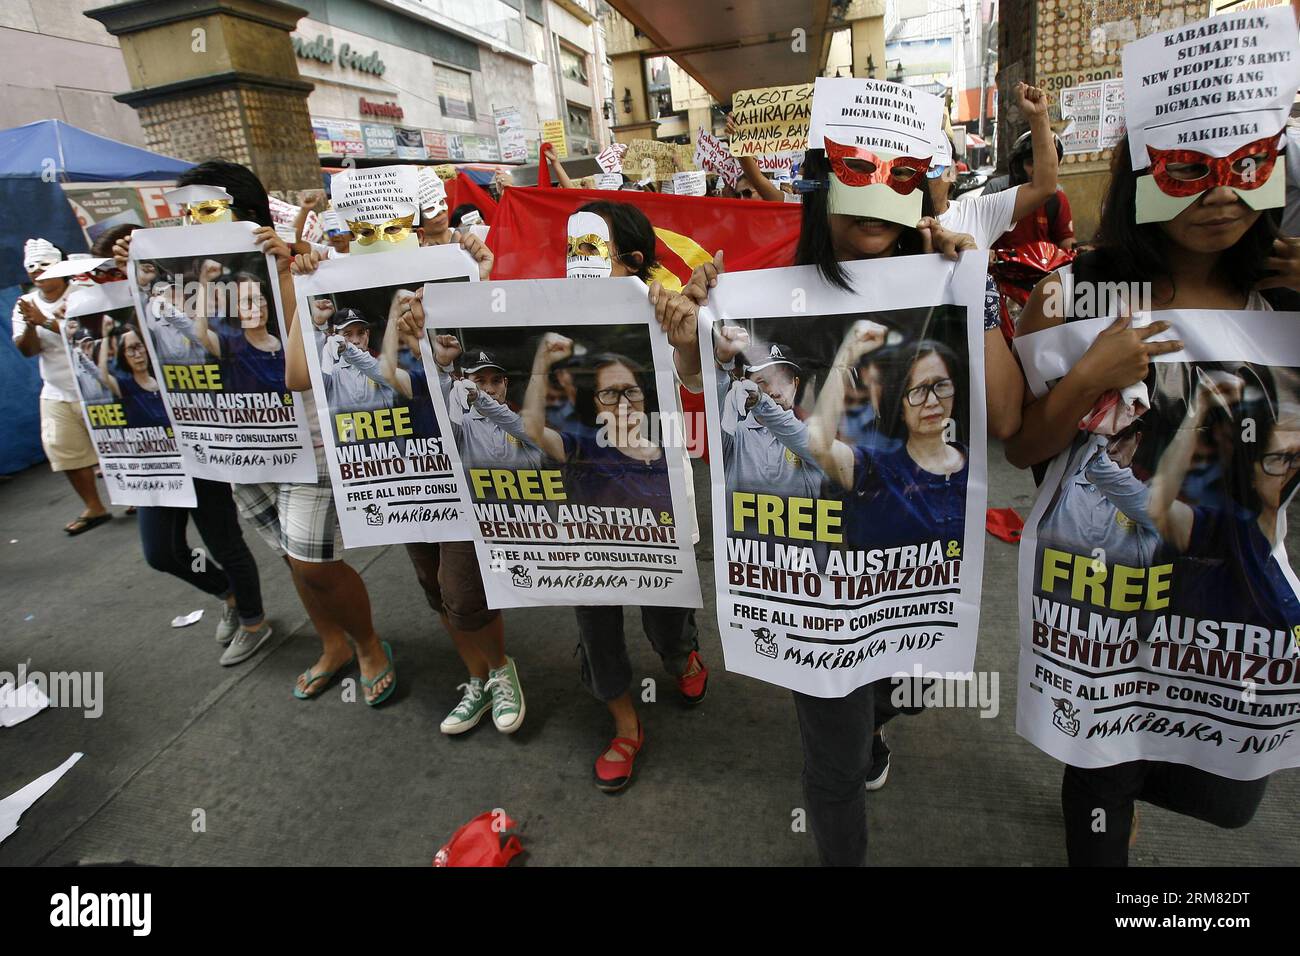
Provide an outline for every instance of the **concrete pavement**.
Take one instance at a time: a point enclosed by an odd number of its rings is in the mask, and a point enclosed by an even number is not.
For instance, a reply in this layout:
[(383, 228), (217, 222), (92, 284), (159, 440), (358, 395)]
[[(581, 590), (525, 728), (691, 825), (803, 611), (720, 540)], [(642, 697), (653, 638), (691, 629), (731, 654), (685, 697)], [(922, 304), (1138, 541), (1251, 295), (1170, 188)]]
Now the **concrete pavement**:
[[(403, 549), (391, 547), (348, 552), (369, 585), (379, 631), (394, 646), (399, 687), (392, 702), (377, 710), (341, 701), (338, 689), (307, 703), (290, 696), (294, 678), (316, 658), (318, 645), (282, 565), (245, 529), (259, 563), (275, 638), (255, 658), (233, 669), (217, 666), (220, 649), (212, 639), (217, 603), (143, 564), (134, 520), (121, 514), (107, 526), (70, 540), (60, 531), (79, 506), (65, 480), (39, 465), (0, 487), (0, 669), (103, 671), (105, 698), (102, 717), (87, 720), (79, 711), (50, 709), (16, 728), (0, 729), (0, 796), (9, 794), (81, 749), (86, 757), (24, 816), (20, 830), (0, 846), (0, 865), (133, 862), (184, 865), (425, 865), (454, 829), (482, 811), (502, 806), (515, 819), (531, 865), (802, 865), (816, 862), (811, 834), (791, 832), (792, 811), (801, 806), (799, 739), (789, 692), (724, 671), (711, 598), (699, 616), (702, 652), (712, 671), (708, 700), (686, 711), (630, 613), (626, 624), (636, 675), (657, 680), (658, 703), (641, 705), (648, 740), (632, 786), (619, 796), (603, 796), (590, 783), (591, 765), (612, 729), (603, 709), (578, 682), (573, 612), (563, 608), (507, 612), (508, 647), (518, 662), (529, 711), (522, 731), (507, 738), (486, 723), (461, 738), (445, 738), (435, 730), (465, 679), (449, 639), (424, 602)], [(874, 865), (1059, 865), (1065, 862), (1059, 800), (1060, 767), (1014, 732), (1016, 654), (1015, 548), (989, 537), (978, 666), (1000, 674), (1000, 713), (984, 720), (973, 710), (937, 710), (890, 725), (894, 761), (888, 785), (869, 799)], [(1134, 864), (1278, 865), (1300, 861), (1294, 808), (1300, 798), (1300, 773), (1276, 774), (1256, 820), (1244, 830), (1224, 831), (1146, 806)], [(1028, 510), (1033, 484), (991, 451), (990, 505)], [(172, 629), (170, 619), (202, 606), (208, 613), (195, 627)], [(707, 471), (697, 467), (698, 501), (708, 503)], [(704, 520), (700, 558), (711, 552)]]

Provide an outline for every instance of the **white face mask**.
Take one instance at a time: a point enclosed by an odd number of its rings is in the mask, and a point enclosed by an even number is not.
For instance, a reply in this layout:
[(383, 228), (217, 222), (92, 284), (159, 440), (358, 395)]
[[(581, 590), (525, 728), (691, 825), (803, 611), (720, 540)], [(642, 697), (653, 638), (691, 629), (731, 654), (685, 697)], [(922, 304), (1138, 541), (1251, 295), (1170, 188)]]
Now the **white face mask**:
[(569, 217), (567, 231), (566, 276), (572, 278), (608, 278), (612, 271), (612, 261), (609, 248), (610, 237), (609, 226), (602, 216), (591, 212), (577, 212)]

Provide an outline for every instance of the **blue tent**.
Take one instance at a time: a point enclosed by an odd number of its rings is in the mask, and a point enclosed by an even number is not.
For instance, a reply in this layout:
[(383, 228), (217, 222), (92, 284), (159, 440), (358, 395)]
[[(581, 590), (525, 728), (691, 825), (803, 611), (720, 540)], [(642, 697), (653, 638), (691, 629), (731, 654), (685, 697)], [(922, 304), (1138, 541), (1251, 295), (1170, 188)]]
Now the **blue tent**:
[[(46, 120), (0, 131), (0, 308), (0, 332), (6, 326), (21, 284), (28, 282), (22, 263), (23, 241), (36, 235), (48, 239), (66, 253), (88, 251), (83, 234), (59, 182), (170, 181), (193, 164), (120, 143), (57, 120)], [(35, 360), (21, 357), (7, 334), (0, 346), (0, 418), (10, 426), (0, 430), (0, 474), (16, 471), (43, 460), (36, 415), (39, 384)]]
[(27, 282), (22, 266), (22, 246), (24, 239), (37, 235), (48, 239), (65, 252), (87, 252), (84, 237), (59, 182), (169, 181), (194, 164), (104, 138), (58, 120), (44, 120), (0, 131), (0, 288)]

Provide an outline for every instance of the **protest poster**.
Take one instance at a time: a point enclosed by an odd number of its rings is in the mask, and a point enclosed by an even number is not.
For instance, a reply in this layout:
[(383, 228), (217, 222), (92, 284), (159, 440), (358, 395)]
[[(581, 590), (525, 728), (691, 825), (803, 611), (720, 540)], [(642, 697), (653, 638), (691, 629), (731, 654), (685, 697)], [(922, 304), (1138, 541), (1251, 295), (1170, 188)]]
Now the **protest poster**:
[[(291, 245), (296, 239), (295, 222), (301, 207), (274, 196), (268, 196), (273, 225), (278, 235)], [(319, 243), (324, 241), (324, 228), (320, 218), (314, 210), (309, 210), (304, 220), (302, 235), (303, 241)]]
[(699, 608), (700, 594), (693, 547), (694, 513), (689, 503), (671, 348), (654, 320), (645, 285), (633, 277), (595, 281), (561, 279), (425, 286), (426, 325), (433, 339), (427, 376), (456, 441), (449, 448), (463, 472), (474, 521), (473, 535), (490, 607), (552, 605), (656, 605)]
[(494, 115), (500, 158), (502, 163), (525, 163), (529, 159), (521, 111), (516, 106), (494, 110)]
[(704, 170), (716, 173), (727, 185), (733, 186), (743, 174), (739, 161), (731, 155), (726, 144), (701, 127), (697, 132), (697, 141), (693, 159), (697, 166)]
[(613, 173), (602, 173), (592, 176), (593, 188), (601, 190), (608, 190), (617, 191), (622, 188), (624, 181), (623, 175), (618, 172)]
[(295, 289), (304, 315), (311, 314), (301, 325), (339, 521), (346, 548), (417, 541), (466, 540), (471, 526), (458, 476), (444, 447), (447, 430), (440, 424), (429, 390), (423, 354), (429, 343), (403, 334), (396, 319), (403, 299), (426, 287), (439, 291), (443, 282), (477, 282), (479, 268), (458, 244), (390, 252), (379, 258), (348, 257), (323, 261), (312, 275), (295, 277)]
[(942, 128), (943, 100), (935, 95), (900, 84), (863, 78), (819, 78), (814, 81), (815, 93), (812, 106), (809, 144), (811, 148), (825, 148), (824, 139), (846, 146), (857, 146), (920, 159), (929, 158), (936, 148), (927, 131)]
[(92, 245), (102, 233), (118, 225), (157, 226), (179, 225), (181, 221), (179, 212), (171, 208), (164, 195), (173, 184), (162, 182), (59, 183), (83, 231), (88, 245)]
[[(345, 169), (330, 178), (330, 194), (335, 208), (356, 239), (353, 255), (365, 255), (402, 241), (402, 246), (420, 246), (419, 238), (411, 233), (412, 226), (420, 225), (420, 208), (415, 199), (420, 195), (420, 166), (373, 166), (368, 169)], [(443, 166), (434, 166), (435, 172)]]
[(802, 161), (803, 152), (783, 152), (775, 154), (765, 155), (756, 158), (761, 172), (774, 176), (791, 175), (793, 166)]
[(670, 181), (676, 169), (674, 144), (648, 139), (635, 139), (628, 144), (628, 148), (622, 159), (622, 168), (625, 175), (634, 180)]
[(596, 160), (602, 171), (608, 174), (621, 172), (623, 158), (627, 151), (628, 145), (624, 143), (612, 143), (607, 146), (597, 155)]
[[(1145, 381), (1101, 401), (1069, 448), (1051, 463), (1025, 527), (1019, 554), (1020, 653), (1017, 730), (1051, 757), (1089, 769), (1139, 760), (1172, 761), (1238, 780), (1255, 779), (1282, 768), (1300, 766), (1300, 738), (1293, 732), (1300, 708), (1300, 588), (1285, 549), (1285, 511), (1300, 477), (1300, 313), (1195, 311), (1152, 312), (1150, 319), (1170, 321), (1172, 329), (1150, 339), (1177, 338), (1183, 350), (1154, 356)], [(1079, 360), (1111, 318), (1076, 321), (1017, 339), (1017, 349), (1035, 396), (1044, 394)]]
[(802, 151), (809, 147), (808, 139), (814, 84), (805, 83), (796, 85), (736, 91), (732, 98), (732, 115), (736, 129), (728, 142), (732, 156), (752, 156), (791, 151)]
[(686, 196), (705, 196), (707, 189), (707, 173), (702, 170), (675, 172), (670, 180), (672, 194)]
[(119, 280), (74, 290), (69, 294), (63, 327), (64, 339), (86, 425), (94, 445), (111, 502), (120, 506), (195, 507), (194, 486), (184, 467), (143, 339), (139, 336), (131, 283)]
[(1256, 210), (1282, 207), (1285, 199), (1285, 164), (1276, 161), (1291, 107), (1300, 83), (1300, 43), (1295, 19), (1288, 7), (1280, 7), (1217, 17), (1146, 37), (1123, 48), (1125, 113), (1133, 171), (1151, 171), (1137, 178), (1136, 219), (1138, 223), (1170, 221), (1207, 189), (1219, 184), (1233, 189), (1245, 204)]
[(235, 483), (285, 482), (316, 483), (317, 473), (307, 415), (284, 383), (284, 322), (275, 262), (258, 248), (252, 237), (256, 224), (245, 222), (219, 223), (140, 230), (132, 235), (129, 274), (138, 317), (188, 475)]
[(1125, 104), (1133, 170), (1146, 169), (1160, 153), (1176, 150), (1204, 150), (1212, 144), (1215, 158), (1226, 157), (1265, 138), (1276, 140), (1283, 130), (1300, 81), (1300, 46), (1295, 15), (1287, 6), (1224, 15), (1144, 37), (1126, 45), (1122, 51)]
[(701, 318), (701, 361), (709, 432), (717, 612), (727, 669), (814, 696), (837, 697), (889, 676), (967, 675), (973, 666), (980, 608), (986, 492), (985, 416), (982, 321), (986, 266), (972, 255), (955, 264), (934, 255), (843, 263), (854, 292), (825, 284), (811, 265), (722, 275)]
[(563, 120), (555, 119), (542, 122), (541, 134), (543, 142), (550, 144), (554, 147), (556, 158), (563, 159), (568, 157), (567, 140)]

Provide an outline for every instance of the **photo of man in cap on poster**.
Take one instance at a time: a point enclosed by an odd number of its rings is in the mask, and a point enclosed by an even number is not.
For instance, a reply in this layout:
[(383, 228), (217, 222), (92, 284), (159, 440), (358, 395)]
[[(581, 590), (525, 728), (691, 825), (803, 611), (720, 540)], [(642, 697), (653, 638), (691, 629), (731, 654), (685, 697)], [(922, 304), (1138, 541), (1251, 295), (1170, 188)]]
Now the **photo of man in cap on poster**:
[(787, 345), (772, 342), (760, 347), (751, 343), (750, 332), (740, 326), (723, 326), (715, 340), (715, 383), (718, 393), (727, 487), (729, 491), (758, 491), (788, 497), (820, 497), (825, 474), (809, 453), (799, 454), (799, 448), (806, 448), (806, 428), (794, 412), (802, 391), (803, 371)]
[[(478, 348), (463, 355), (460, 341), (455, 335), (439, 334), (433, 338), (434, 357), (438, 368), (439, 385), (446, 401), (455, 440), (465, 469), (481, 468), (535, 469), (541, 465), (544, 453), (527, 437), (520, 415), (507, 404), (509, 380), (505, 366), (489, 351)], [(452, 377), (453, 367), (459, 358), (461, 378)]]
[(321, 356), (322, 376), (331, 413), (366, 411), (394, 407), (395, 393), (382, 374), (379, 359), (370, 352), (371, 324), (357, 309), (347, 307), (336, 314), (332, 333), (326, 340)]

